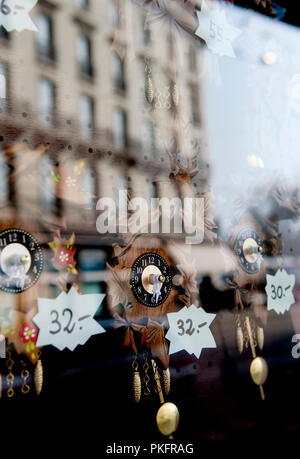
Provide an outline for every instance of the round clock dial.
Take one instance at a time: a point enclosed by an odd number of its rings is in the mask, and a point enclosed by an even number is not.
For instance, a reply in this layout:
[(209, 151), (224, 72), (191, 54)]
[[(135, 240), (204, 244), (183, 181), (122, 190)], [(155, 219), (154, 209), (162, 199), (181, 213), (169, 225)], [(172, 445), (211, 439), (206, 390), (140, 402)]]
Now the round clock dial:
[(162, 304), (166, 300), (170, 293), (172, 285), (172, 277), (170, 269), (163, 257), (156, 253), (151, 252), (147, 252), (138, 257), (134, 263), (131, 273), (131, 284), (133, 293), (138, 301), (148, 307), (155, 307)]
[(9, 293), (19, 293), (31, 287), (38, 279), (42, 273), (43, 265), (43, 256), (41, 248), (36, 239), (31, 234), (24, 230), (12, 228), (0, 232), (0, 289)]
[(263, 243), (259, 235), (255, 230), (250, 228), (247, 228), (240, 231), (237, 238), (237, 253), (242, 269), (249, 274), (253, 274), (258, 272), (261, 268), (263, 264), (264, 260), (264, 254)]

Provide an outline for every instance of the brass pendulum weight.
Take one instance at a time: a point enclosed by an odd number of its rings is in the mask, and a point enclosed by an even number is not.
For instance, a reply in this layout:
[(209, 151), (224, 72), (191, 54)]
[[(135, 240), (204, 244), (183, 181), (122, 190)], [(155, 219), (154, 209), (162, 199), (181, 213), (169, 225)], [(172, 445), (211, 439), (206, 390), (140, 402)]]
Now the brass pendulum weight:
[(149, 104), (152, 104), (154, 97), (153, 82), (152, 75), (152, 71), (150, 66), (147, 60), (146, 61), (146, 65), (145, 69), (146, 73), (146, 98)]
[(250, 366), (250, 374), (252, 379), (259, 387), (262, 400), (264, 400), (265, 396), (263, 386), (267, 378), (268, 372), (268, 367), (266, 361), (261, 357), (256, 355), (255, 346), (249, 316), (245, 316), (245, 324), (248, 336), (252, 354), (253, 359)]
[(35, 389), (38, 396), (41, 393), (43, 385), (43, 367), (41, 359), (39, 355), (34, 371), (34, 381)]
[(163, 378), (164, 390), (166, 395), (169, 395), (171, 382), (170, 373), (170, 371), (168, 367), (167, 369), (163, 370)]
[(132, 364), (132, 367), (134, 371), (133, 376), (133, 386), (134, 398), (136, 403), (139, 403), (141, 398), (141, 380), (140, 375), (138, 369), (138, 364), (136, 359), (137, 357), (136, 355), (135, 358)]
[(177, 406), (173, 403), (169, 402), (165, 402), (161, 385), (160, 378), (155, 361), (151, 359), (152, 366), (157, 390), (159, 397), (161, 405), (157, 413), (156, 420), (157, 425), (160, 432), (164, 435), (169, 437), (169, 439), (173, 439), (172, 434), (177, 430), (179, 423), (179, 412)]
[(236, 323), (236, 338), (237, 348), (240, 354), (243, 352), (244, 342), (244, 337), (241, 325), (240, 317), (239, 313), (237, 316)]

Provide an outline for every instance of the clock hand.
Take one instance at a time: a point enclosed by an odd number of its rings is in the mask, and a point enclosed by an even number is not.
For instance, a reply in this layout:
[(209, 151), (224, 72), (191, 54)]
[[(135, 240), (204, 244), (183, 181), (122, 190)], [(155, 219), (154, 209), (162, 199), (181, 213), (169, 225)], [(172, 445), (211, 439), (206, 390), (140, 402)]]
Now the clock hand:
[(165, 278), (163, 275), (155, 274), (153, 276), (152, 274), (153, 289), (153, 293), (152, 298), (155, 298), (155, 303), (157, 303), (160, 295), (161, 289), (162, 286), (165, 279)]

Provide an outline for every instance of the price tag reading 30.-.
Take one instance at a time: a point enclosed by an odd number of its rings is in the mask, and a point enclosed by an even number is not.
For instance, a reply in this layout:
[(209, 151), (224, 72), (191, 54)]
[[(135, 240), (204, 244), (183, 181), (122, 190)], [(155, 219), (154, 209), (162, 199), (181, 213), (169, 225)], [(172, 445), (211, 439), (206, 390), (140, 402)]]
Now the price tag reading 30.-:
[(267, 304), (268, 310), (274, 309), (278, 314), (283, 313), (289, 310), (291, 305), (296, 301), (293, 294), (293, 290), (295, 283), (295, 274), (288, 274), (285, 269), (279, 269), (274, 276), (267, 274), (267, 284), (265, 288), (267, 295)]
[(193, 354), (198, 358), (199, 358), (203, 348), (215, 348), (216, 344), (209, 327), (211, 323), (215, 318), (215, 314), (206, 313), (202, 308), (197, 308), (194, 304), (189, 307), (185, 307), (175, 313), (171, 313), (167, 314), (170, 327), (165, 337), (170, 341), (169, 355), (185, 349), (188, 353)]
[(83, 345), (92, 335), (104, 333), (104, 329), (93, 317), (106, 294), (93, 294), (79, 295), (76, 290), (72, 287), (68, 293), (63, 292), (55, 299), (38, 298), (38, 313), (33, 319), (33, 321), (39, 329), (37, 347), (48, 345), (52, 345), (56, 347), (60, 350), (67, 348), (73, 351), (79, 344)]

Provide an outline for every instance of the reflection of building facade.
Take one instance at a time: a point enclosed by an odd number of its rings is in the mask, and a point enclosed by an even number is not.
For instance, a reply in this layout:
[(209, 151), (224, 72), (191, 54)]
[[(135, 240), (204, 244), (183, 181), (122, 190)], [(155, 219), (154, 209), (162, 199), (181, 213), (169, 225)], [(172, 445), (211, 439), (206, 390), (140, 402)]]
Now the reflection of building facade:
[[(178, 53), (169, 24), (161, 26), (159, 40), (145, 24), (145, 12), (131, 2), (118, 3), (113, 0), (66, 1), (62, 4), (54, 0), (41, 0), (31, 13), (39, 32), (7, 33), (1, 30), (0, 47), (0, 72), (3, 76), (6, 98), (2, 99), (1, 130), (2, 139), (1, 200), (3, 208), (13, 199), (17, 216), (29, 214), (39, 221), (42, 209), (43, 217), (69, 232), (76, 230), (78, 245), (87, 233), (97, 246), (100, 238), (96, 231), (95, 220), (96, 216), (95, 201), (100, 196), (117, 198), (118, 189), (129, 189), (133, 195), (147, 197), (180, 193), (175, 182), (170, 182), (170, 160), (167, 151), (174, 155), (179, 152), (177, 165), (171, 161), (171, 167), (200, 167), (200, 173), (193, 180), (194, 192), (207, 191), (207, 165), (205, 160), (203, 138), (203, 121), (200, 108), (201, 88), (198, 80), (200, 61), (199, 44), (188, 37), (182, 39), (183, 64), (178, 65)], [(152, 105), (147, 100), (149, 68), (151, 72), (153, 95)], [(201, 148), (201, 157), (194, 154)], [(6, 218), (2, 211), (2, 222)]]

